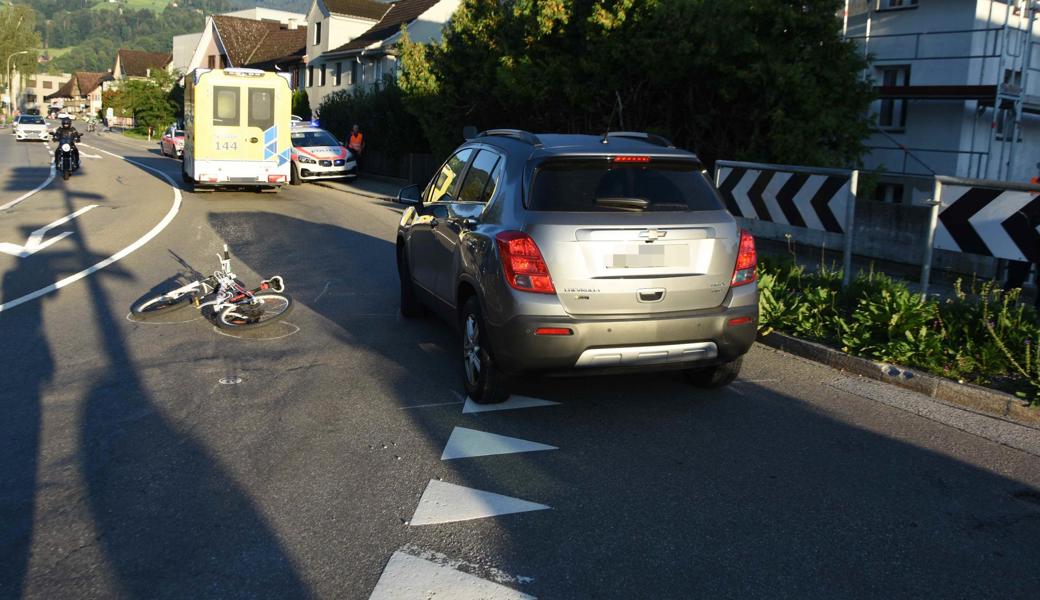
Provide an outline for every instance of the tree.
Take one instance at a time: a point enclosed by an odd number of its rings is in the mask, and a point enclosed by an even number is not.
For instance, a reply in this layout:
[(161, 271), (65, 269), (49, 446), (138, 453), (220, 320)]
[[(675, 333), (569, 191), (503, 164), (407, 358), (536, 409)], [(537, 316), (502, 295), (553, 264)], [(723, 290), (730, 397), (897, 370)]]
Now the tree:
[[(103, 111), (111, 107), (117, 116), (133, 116), (137, 127), (150, 128), (157, 130), (167, 127), (183, 114), (183, 89), (177, 83), (176, 76), (157, 69), (148, 80), (131, 79), (120, 83), (118, 89), (106, 91), (102, 95)], [(179, 95), (181, 104), (176, 101)]]
[(306, 89), (301, 88), (294, 91), (292, 95), (292, 114), (300, 117), (305, 120), (310, 120), (312, 117), (312, 112), (310, 106), (308, 94)]
[(848, 165), (859, 158), (868, 128), (867, 109), (872, 98), (870, 84), (859, 77), (865, 63), (852, 42), (842, 41), (835, 0), (464, 0), (446, 30), (442, 43), (420, 46), (403, 38), (400, 47), (401, 81), (406, 106), (417, 117), (436, 152), (443, 155), (460, 141), (462, 126), (519, 127), (535, 131), (602, 133), (610, 126), (664, 133), (680, 146), (695, 150), (708, 162), (723, 158), (817, 165)]
[[(41, 44), (39, 36), (35, 31), (36, 13), (28, 6), (8, 5), (0, 11), (0, 62), (0, 69), (4, 70), (2, 77), (5, 85), (5, 91), (10, 89), (6, 70), (8, 65), (7, 61), (9, 56), (12, 69), (16, 68), (20, 74), (32, 74), (36, 72), (37, 64), (35, 51)], [(12, 56), (16, 53), (27, 51), (29, 53)]]

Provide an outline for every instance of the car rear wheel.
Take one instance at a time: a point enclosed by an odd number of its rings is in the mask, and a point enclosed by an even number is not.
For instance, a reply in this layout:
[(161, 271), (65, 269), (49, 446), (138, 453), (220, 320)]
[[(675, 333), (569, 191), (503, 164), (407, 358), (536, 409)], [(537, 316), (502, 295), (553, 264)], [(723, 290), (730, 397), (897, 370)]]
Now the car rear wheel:
[(508, 381), (506, 377), (497, 367), (489, 349), (487, 330), (477, 298), (473, 296), (464, 305), (461, 316), (463, 373), (465, 388), (469, 397), (476, 403), (485, 404), (501, 403), (509, 397)]
[(743, 357), (742, 356), (732, 361), (707, 368), (695, 369), (688, 369), (683, 372), (688, 383), (695, 386), (710, 389), (714, 389), (724, 387), (733, 382), (738, 376), (741, 369)]

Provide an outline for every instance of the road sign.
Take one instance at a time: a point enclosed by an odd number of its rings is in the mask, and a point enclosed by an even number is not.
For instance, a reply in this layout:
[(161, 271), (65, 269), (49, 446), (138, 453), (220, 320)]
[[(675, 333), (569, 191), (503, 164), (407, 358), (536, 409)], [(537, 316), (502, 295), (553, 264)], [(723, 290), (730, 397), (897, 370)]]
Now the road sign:
[(792, 166), (718, 161), (716, 165), (716, 182), (729, 210), (735, 216), (836, 233), (844, 233), (848, 204), (851, 200), (849, 186), (852, 172), (833, 169), (816, 169)]
[(1040, 187), (992, 181), (966, 180), (940, 177), (939, 210), (934, 243), (935, 248), (1012, 260), (1040, 262), (1040, 233), (1036, 230), (1040, 223)]

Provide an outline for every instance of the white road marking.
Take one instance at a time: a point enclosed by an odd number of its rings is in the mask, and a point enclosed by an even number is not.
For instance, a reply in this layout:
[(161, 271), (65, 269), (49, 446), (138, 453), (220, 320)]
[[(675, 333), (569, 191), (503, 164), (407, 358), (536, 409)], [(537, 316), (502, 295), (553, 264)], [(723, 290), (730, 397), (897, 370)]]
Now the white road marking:
[(426, 559), (421, 558), (396, 550), (389, 560), (369, 600), (429, 600), (435, 598), (443, 598), (449, 600), (536, 600), (534, 597), (504, 586)]
[(6, 210), (26, 200), (48, 186), (55, 178), (57, 172), (52, 160), (50, 166), (49, 173), (46, 179), (42, 183), (32, 190), (13, 200), (1, 206), (0, 207), (0, 211)]
[(99, 155), (95, 155), (89, 154), (82, 152), (80, 152), (80, 156), (83, 157), (95, 159), (102, 159), (103, 157)]
[(72, 234), (69, 230), (45, 241), (44, 238), (50, 230), (60, 226), (98, 206), (99, 205), (89, 205), (34, 231), (30, 234), (24, 246), (6, 242), (0, 242), (0, 252), (23, 258), (28, 257), (37, 252), (46, 248)]
[(169, 176), (159, 170), (104, 150), (97, 149), (106, 154), (126, 161), (139, 167), (153, 172), (159, 175), (169, 183), (174, 193), (174, 199), (170, 209), (160, 222), (135, 242), (116, 253), (90, 267), (39, 290), (0, 305), (0, 312), (4, 311), (46, 295), (80, 280), (124, 258), (149, 242), (165, 229), (177, 214), (182, 203), (182, 197), (180, 189)]
[(499, 494), (470, 488), (432, 479), (423, 494), (409, 524), (416, 526), (464, 521), (517, 513), (549, 509), (549, 506)]
[(467, 397), (465, 405), (462, 412), (466, 414), (515, 409), (557, 405), (561, 403), (517, 395), (513, 395), (505, 402), (497, 404), (480, 404)]
[(460, 427), (455, 427), (441, 456), (442, 460), (538, 451), (557, 450), (557, 447), (512, 437), (506, 436)]
[(399, 407), (399, 409), (409, 409), (420, 408), (435, 407), (464, 404), (462, 401), (458, 401), (454, 402), (449, 402), (435, 403), (415, 405), (405, 406)]

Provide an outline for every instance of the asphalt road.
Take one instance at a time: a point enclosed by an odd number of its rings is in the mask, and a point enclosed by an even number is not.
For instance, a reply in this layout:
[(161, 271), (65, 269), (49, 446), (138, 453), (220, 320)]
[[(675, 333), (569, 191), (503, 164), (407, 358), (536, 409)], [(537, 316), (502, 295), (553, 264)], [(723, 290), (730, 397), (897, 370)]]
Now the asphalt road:
[[(463, 413), (457, 340), (451, 328), (436, 320), (399, 319), (392, 241), (400, 209), (378, 199), (310, 185), (273, 194), (176, 192), (180, 162), (158, 156), (150, 147), (110, 135), (86, 135), (84, 166), (68, 183), (57, 179), (28, 197), (49, 175), (45, 145), (15, 142), (6, 129), (0, 135), (0, 278), (0, 411), (0, 598), (503, 598), (532, 596), (549, 599), (748, 597), (850, 597), (1037, 598), (1040, 578), (1040, 432), (948, 408), (764, 348), (751, 351), (742, 378), (726, 391), (696, 392), (673, 375), (527, 381), (518, 393), (557, 404), (480, 413)], [(195, 271), (212, 272), (222, 243), (230, 244), (236, 273), (248, 283), (280, 273), (298, 304), (284, 322), (240, 337), (226, 336), (191, 308), (147, 324), (127, 318), (132, 302)], [(443, 453), (489, 452), (520, 443), (467, 430), (544, 444), (535, 451), (441, 460)], [(487, 510), (520, 511), (461, 521)]]

